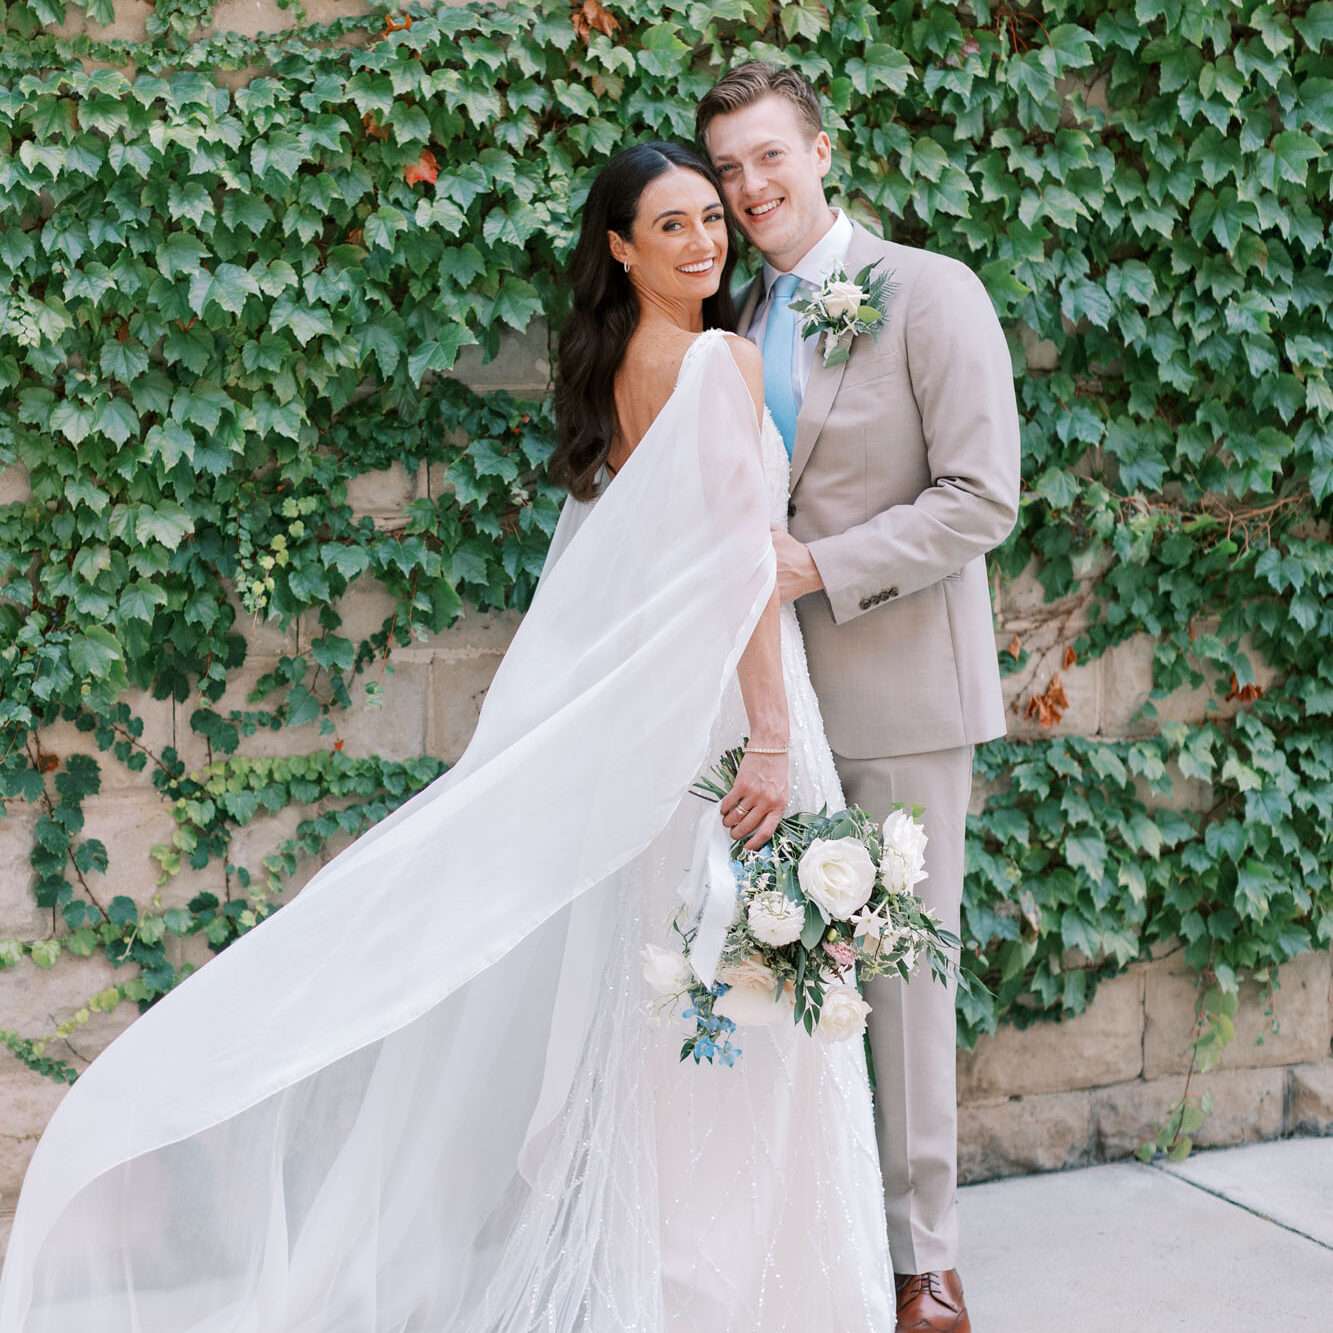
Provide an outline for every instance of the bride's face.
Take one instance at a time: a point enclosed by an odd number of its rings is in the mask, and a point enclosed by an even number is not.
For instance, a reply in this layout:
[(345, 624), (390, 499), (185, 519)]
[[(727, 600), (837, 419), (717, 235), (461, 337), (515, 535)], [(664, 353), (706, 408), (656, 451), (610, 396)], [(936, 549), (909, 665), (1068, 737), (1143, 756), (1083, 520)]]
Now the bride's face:
[(640, 194), (630, 239), (608, 231), (608, 242), (615, 260), (630, 263), (630, 279), (639, 292), (673, 304), (700, 302), (718, 291), (728, 246), (726, 214), (717, 190), (704, 177), (692, 170), (674, 167), (653, 180)]

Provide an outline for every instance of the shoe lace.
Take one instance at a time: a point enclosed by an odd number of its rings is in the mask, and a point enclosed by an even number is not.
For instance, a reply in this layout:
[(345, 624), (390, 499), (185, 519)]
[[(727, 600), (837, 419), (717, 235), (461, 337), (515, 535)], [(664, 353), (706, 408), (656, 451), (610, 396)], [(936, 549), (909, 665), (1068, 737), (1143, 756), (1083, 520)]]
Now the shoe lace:
[(937, 1298), (942, 1297), (943, 1292), (938, 1273), (933, 1272), (908, 1275), (899, 1287), (899, 1296), (911, 1299), (920, 1294), (925, 1293)]

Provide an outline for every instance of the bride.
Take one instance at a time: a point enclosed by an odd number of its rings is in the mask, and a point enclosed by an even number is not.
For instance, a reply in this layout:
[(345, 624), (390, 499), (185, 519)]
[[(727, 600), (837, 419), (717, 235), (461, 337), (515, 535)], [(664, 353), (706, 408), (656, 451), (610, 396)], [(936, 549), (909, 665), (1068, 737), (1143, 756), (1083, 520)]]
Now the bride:
[[(147, 1011), (90, 1065), (57, 1108), (27, 1171), (0, 1285), (0, 1333), (794, 1333), (889, 1333), (896, 1310), (862, 1043), (823, 1041), (784, 1021), (738, 1028), (735, 1067), (679, 1061), (686, 1021), (652, 1003), (640, 961), (646, 946), (676, 949), (710, 838), (762, 845), (785, 810), (843, 805), (792, 608), (776, 600), (771, 528), (786, 524), (787, 455), (763, 402), (758, 351), (727, 329), (733, 248), (718, 186), (708, 164), (675, 144), (644, 144), (620, 152), (593, 182), (572, 267), (574, 311), (562, 336), (553, 475), (570, 490), (531, 606), (490, 688), (472, 742), (455, 767), (339, 854), (296, 897)], [(720, 808), (688, 792), (721, 751), (748, 738), (748, 751)]]

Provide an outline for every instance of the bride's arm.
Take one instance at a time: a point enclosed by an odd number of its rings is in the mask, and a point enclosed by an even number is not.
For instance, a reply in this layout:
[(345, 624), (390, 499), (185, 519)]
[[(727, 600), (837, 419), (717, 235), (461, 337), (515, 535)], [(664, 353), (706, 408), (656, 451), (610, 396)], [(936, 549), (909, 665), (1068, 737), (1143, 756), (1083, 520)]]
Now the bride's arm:
[[(788, 712), (779, 645), (779, 590), (776, 585), (739, 661), (737, 671), (749, 724), (750, 744), (763, 748), (787, 747), (789, 735)], [(720, 805), (723, 821), (732, 839), (747, 839), (746, 849), (757, 850), (772, 834), (785, 811), (789, 796), (789, 757), (785, 752), (776, 756), (746, 752), (739, 769), (737, 779)], [(762, 424), (763, 402), (763, 359), (754, 344), (733, 335), (726, 340), (753, 398), (757, 418)]]

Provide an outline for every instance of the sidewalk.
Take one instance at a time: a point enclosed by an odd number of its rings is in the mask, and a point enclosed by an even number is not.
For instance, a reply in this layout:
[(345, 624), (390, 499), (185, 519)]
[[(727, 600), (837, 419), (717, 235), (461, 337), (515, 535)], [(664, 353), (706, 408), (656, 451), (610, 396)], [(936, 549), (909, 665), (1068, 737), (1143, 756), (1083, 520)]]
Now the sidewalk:
[(959, 1190), (962, 1251), (959, 1262), (974, 1333), (1270, 1333), (1326, 1333), (1333, 1325), (1333, 1138), (1303, 1138), (1199, 1152), (1183, 1163), (1149, 1167), (1133, 1161), (1069, 1171), (1009, 1178), (964, 1187)]

